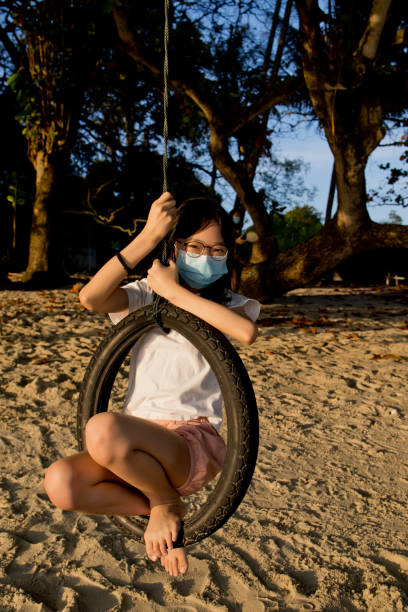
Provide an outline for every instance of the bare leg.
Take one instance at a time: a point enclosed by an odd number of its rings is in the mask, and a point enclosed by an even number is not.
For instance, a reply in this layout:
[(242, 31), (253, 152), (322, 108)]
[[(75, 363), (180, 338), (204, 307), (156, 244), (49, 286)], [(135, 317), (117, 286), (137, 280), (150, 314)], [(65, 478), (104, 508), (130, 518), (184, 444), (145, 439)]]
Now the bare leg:
[(56, 506), (66, 510), (70, 510), (93, 514), (130, 516), (150, 513), (150, 507), (149, 500), (139, 491), (93, 460), (87, 452), (83, 452), (61, 459), (50, 466), (45, 473), (44, 485), (49, 498)]
[(110, 413), (103, 413), (93, 416), (88, 423), (86, 433), (88, 451), (95, 462), (103, 466), (120, 478), (142, 492), (150, 502), (150, 518), (145, 534), (146, 551), (152, 560), (167, 556), (167, 550), (171, 551), (175, 560), (173, 564), (183, 572), (187, 570), (187, 562), (184, 548), (172, 551), (173, 543), (176, 539), (186, 509), (175, 488), (181, 486), (187, 478), (190, 467), (190, 457), (187, 443), (175, 432), (147, 420), (135, 417)]

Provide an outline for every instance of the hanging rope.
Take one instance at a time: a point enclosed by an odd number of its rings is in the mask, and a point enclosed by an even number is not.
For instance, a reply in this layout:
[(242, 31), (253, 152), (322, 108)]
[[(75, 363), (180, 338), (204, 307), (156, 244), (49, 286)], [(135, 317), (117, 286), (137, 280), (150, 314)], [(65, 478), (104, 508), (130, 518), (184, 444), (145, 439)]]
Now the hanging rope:
[(165, 19), (164, 28), (164, 65), (163, 70), (164, 90), (163, 111), (164, 115), (163, 132), (164, 147), (163, 160), (163, 192), (168, 191), (167, 177), (168, 155), (168, 82), (169, 70), (168, 53), (169, 31), (169, 19), (168, 15), (169, 9), (169, 4), (170, 0), (164, 0)]
[[(168, 87), (169, 67), (168, 54), (169, 32), (169, 10), (170, 0), (164, 0), (164, 35), (163, 39), (164, 45), (164, 54), (163, 77), (164, 86), (163, 105), (163, 140), (164, 144), (163, 159), (163, 193), (168, 191), (167, 173), (168, 163)], [(153, 304), (153, 315), (159, 323), (159, 312), (166, 301), (158, 295), (154, 293)], [(160, 259), (162, 264), (166, 265), (168, 259), (166, 238), (164, 238), (161, 245), (161, 252)]]
[[(170, 0), (164, 0), (164, 11), (165, 15), (164, 30), (164, 54), (163, 77), (164, 86), (163, 109), (163, 139), (164, 143), (163, 162), (163, 193), (168, 191), (167, 173), (168, 161), (168, 84), (169, 68), (168, 53), (169, 31), (169, 8)], [(162, 245), (161, 260), (163, 264), (167, 263), (167, 244), (165, 238)]]

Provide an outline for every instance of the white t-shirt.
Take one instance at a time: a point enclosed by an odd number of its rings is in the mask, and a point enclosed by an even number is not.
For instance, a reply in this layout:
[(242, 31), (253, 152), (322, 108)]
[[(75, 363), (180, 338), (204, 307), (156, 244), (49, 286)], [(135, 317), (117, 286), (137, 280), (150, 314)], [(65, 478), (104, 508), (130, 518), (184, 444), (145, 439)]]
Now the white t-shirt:
[[(145, 333), (136, 343), (131, 354), (128, 390), (123, 411), (128, 414), (148, 419), (163, 420), (190, 420), (200, 416), (207, 417), (209, 422), (219, 431), (222, 420), (222, 397), (218, 382), (208, 363), (197, 349), (183, 336), (173, 329), (167, 335), (159, 326)], [(128, 284), (124, 286), (129, 298), (129, 312), (151, 304), (153, 299), (153, 293), (145, 278)], [(226, 306), (232, 309), (240, 307), (253, 322), (259, 317), (260, 305), (257, 301), (229, 291), (230, 302)], [(109, 314), (110, 318), (115, 325), (128, 314), (128, 310)]]

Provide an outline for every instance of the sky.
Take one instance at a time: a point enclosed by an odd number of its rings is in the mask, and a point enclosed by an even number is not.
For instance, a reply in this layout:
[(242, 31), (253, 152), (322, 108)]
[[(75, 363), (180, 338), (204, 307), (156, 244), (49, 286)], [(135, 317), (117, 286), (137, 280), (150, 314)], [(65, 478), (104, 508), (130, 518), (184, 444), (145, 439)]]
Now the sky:
[[(296, 135), (280, 136), (278, 148), (281, 156), (291, 158), (301, 158), (310, 165), (310, 169), (306, 175), (305, 182), (307, 186), (317, 186), (317, 191), (313, 206), (322, 213), (324, 218), (331, 177), (333, 158), (326, 140), (317, 131), (315, 127), (301, 129), (297, 128)], [(379, 168), (379, 163), (390, 162), (399, 165), (398, 159), (401, 154), (401, 147), (377, 147), (368, 160), (366, 171), (367, 192), (385, 182), (387, 173)], [(397, 205), (375, 206), (369, 205), (369, 213), (372, 220), (376, 222), (389, 221), (388, 214), (392, 211), (396, 212), (402, 219), (404, 224), (408, 224), (408, 209)], [(335, 205), (333, 205), (333, 215), (335, 211)]]
[[(313, 206), (322, 216), (324, 221), (332, 171), (333, 157), (329, 147), (323, 135), (321, 135), (314, 124), (309, 127), (297, 127), (295, 132), (289, 132), (279, 135), (279, 139), (274, 142), (274, 154), (280, 158), (296, 159), (300, 158), (309, 165), (309, 169), (304, 176), (306, 188), (316, 187), (316, 194), (313, 200), (304, 202)], [(369, 158), (366, 169), (366, 180), (367, 192), (386, 183), (387, 172), (379, 168), (379, 164), (389, 162), (393, 165), (400, 166), (399, 158), (402, 152), (400, 147), (378, 147)], [(370, 217), (374, 222), (390, 222), (389, 214), (392, 210), (401, 217), (403, 224), (408, 225), (408, 209), (394, 204), (377, 206), (369, 204), (368, 209)], [(235, 193), (227, 182), (219, 176), (217, 189), (223, 198), (223, 203), (227, 210), (232, 209), (235, 198)], [(251, 220), (246, 213), (244, 227), (252, 224)], [(336, 195), (332, 212), (333, 216), (337, 207)]]
[[(305, 176), (305, 187), (317, 187), (315, 200), (304, 202), (311, 205), (320, 212), (324, 221), (332, 170), (333, 158), (327, 142), (316, 126), (316, 121), (312, 124), (299, 124), (294, 131), (286, 130), (286, 134), (280, 133), (278, 137), (273, 139), (273, 152), (276, 157), (294, 159), (300, 158), (310, 166), (309, 172)], [(379, 168), (380, 163), (390, 162), (392, 166), (400, 166), (399, 159), (401, 152), (401, 147), (377, 147), (368, 160), (366, 171), (366, 181), (367, 193), (383, 184), (385, 188), (387, 172)], [(380, 205), (374, 206), (369, 202), (368, 209), (371, 219), (376, 222), (390, 222), (389, 214), (392, 210), (401, 217), (403, 223), (408, 225), (408, 208), (395, 205)], [(249, 24), (253, 31), (258, 33), (259, 39), (266, 39), (269, 32), (269, 21), (264, 19), (264, 7), (260, 2), (261, 16), (256, 20), (254, 16), (250, 17)], [(223, 202), (228, 210), (234, 206), (235, 194), (227, 182), (220, 178), (217, 187), (223, 198)], [(292, 9), (291, 22), (295, 29), (299, 28), (297, 12)], [(252, 220), (246, 215), (244, 226), (250, 224)], [(337, 201), (335, 196), (332, 215), (336, 212)], [(326, 11), (327, 2), (321, 2), (320, 6)], [(278, 35), (275, 39), (275, 45), (278, 45)], [(226, 4), (227, 18), (229, 9)]]

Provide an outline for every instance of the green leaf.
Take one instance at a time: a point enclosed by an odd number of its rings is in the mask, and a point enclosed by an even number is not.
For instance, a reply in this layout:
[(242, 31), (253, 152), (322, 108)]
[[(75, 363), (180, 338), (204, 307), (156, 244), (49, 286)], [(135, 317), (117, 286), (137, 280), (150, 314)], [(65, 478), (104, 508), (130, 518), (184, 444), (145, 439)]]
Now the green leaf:
[(7, 80), (7, 83), (10, 87), (13, 90), (16, 85), (20, 75), (17, 73), (12, 74)]

